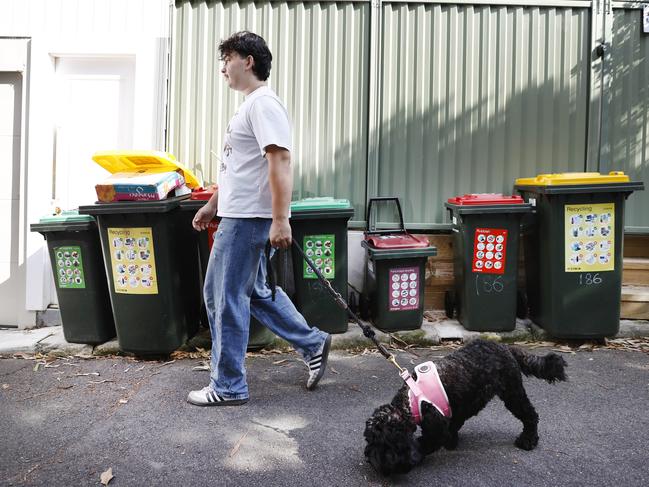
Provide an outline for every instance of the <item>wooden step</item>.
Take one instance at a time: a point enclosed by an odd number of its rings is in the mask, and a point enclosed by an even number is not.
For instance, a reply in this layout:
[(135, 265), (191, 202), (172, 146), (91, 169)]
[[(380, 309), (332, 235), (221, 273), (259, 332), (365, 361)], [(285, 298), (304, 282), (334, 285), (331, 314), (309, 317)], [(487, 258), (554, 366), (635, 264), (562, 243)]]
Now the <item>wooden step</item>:
[(649, 286), (622, 286), (621, 301), (621, 318), (630, 319), (645, 319), (649, 320)]
[(437, 255), (428, 259), (426, 267), (425, 304), (425, 309), (444, 310), (444, 297), (447, 290), (452, 289), (454, 284), (453, 257), (453, 235), (449, 234), (435, 234), (433, 235), (419, 235), (429, 240), (430, 244), (437, 248)]
[(649, 258), (649, 235), (643, 235), (625, 234), (624, 239), (624, 257), (630, 257)]
[(642, 286), (649, 286), (649, 258), (629, 257), (625, 257), (623, 260), (623, 274), (622, 279), (623, 285)]

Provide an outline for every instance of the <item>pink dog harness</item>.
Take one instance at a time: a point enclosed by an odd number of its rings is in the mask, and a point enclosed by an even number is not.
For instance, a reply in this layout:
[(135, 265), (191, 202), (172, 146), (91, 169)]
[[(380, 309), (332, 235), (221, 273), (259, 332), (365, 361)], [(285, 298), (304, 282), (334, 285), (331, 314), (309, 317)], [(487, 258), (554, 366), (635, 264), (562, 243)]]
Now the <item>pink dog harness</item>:
[(414, 369), (417, 375), (416, 382), (405, 368), (401, 373), (401, 376), (409, 387), (409, 398), (411, 413), (416, 424), (421, 424), (421, 411), (422, 401), (430, 402), (443, 416), (451, 418), (452, 414), (450, 404), (436, 367), (434, 363), (430, 361), (418, 365)]

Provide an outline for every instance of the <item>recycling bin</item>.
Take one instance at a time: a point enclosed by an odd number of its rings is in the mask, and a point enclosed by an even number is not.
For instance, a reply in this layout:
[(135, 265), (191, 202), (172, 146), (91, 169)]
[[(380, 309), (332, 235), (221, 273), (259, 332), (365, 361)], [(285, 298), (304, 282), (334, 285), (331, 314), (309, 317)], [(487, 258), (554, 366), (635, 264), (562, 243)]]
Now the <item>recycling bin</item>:
[(30, 225), (31, 231), (41, 233), (46, 240), (53, 272), (61, 316), (64, 337), (69, 343), (98, 344), (103, 343), (113, 338), (116, 334), (97, 226), (94, 218), (87, 215), (80, 215), (75, 210), (58, 215), (41, 218), (39, 223)]
[(607, 175), (591, 173), (542, 174), (532, 178), (516, 179), (515, 186), (525, 200), (535, 206), (535, 218), (523, 226), (528, 298), (531, 319), (555, 338), (598, 339), (615, 335), (619, 331), (625, 202), (632, 192), (645, 189), (642, 182), (633, 182), (622, 172), (611, 172)]
[(449, 199), (445, 205), (451, 215), (454, 244), (454, 291), (447, 292), (445, 306), (447, 315), (452, 318), (456, 310), (460, 322), (468, 331), (511, 331), (516, 327), (517, 289), (519, 236), (522, 217), (532, 212), (532, 206), (524, 202), (522, 196), (505, 196), (501, 194), (467, 194)]
[[(220, 219), (216, 215), (205, 231), (199, 233), (197, 238), (198, 252), (198, 261), (201, 270), (200, 275), (201, 322), (204, 327), (209, 328), (209, 323), (203, 298), (202, 290), (212, 246)], [(184, 212), (185, 218), (185, 225), (192, 227), (192, 220), (196, 213), (212, 196), (216, 188), (215, 186), (205, 189), (201, 188), (193, 191), (189, 199), (184, 200), (180, 202), (180, 209)], [(274, 340), (274, 334), (251, 315), (249, 331), (248, 350), (257, 350), (269, 345)]]
[(179, 211), (179, 203), (188, 196), (182, 196), (156, 201), (133, 201), (95, 204), (79, 207), (79, 213), (93, 215), (97, 219), (110, 291), (111, 301), (119, 345), (122, 350), (139, 354), (165, 354), (174, 351), (198, 331), (200, 304), (200, 285), (197, 238), (191, 226), (186, 226), (186, 213)]
[[(290, 221), (293, 239), (312, 260), (326, 279), (330, 281), (335, 290), (346, 298), (348, 290), (347, 225), (354, 212), (348, 200), (327, 197), (301, 199), (291, 203), (291, 216)], [(317, 276), (298, 252), (292, 249), (294, 288), (293, 302), (309, 324), (329, 333), (343, 333), (347, 331), (348, 325), (347, 311), (339, 307), (323, 285), (317, 280)]]
[[(437, 254), (437, 249), (429, 244), (428, 240), (411, 235), (405, 230), (401, 208), (398, 198), (387, 197), (370, 199), (367, 212), (368, 229), (361, 244), (366, 250), (365, 281), (362, 299), (369, 300), (370, 317), (377, 329), (387, 332), (418, 329), (422, 326), (424, 307), (425, 271), (428, 258)], [(400, 220), (398, 229), (380, 229), (374, 223), (372, 211), (378, 201), (396, 203)]]

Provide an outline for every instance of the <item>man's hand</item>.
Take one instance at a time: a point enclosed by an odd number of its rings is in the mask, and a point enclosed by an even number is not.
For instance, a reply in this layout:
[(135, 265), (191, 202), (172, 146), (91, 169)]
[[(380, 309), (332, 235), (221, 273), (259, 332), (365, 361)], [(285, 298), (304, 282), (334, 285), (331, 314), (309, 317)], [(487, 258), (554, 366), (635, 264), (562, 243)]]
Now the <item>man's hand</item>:
[(213, 220), (216, 213), (216, 207), (208, 203), (198, 210), (195, 216), (192, 221), (192, 225), (196, 230), (201, 231), (207, 229), (210, 222)]
[(283, 218), (279, 219), (273, 219), (270, 229), (269, 236), (271, 244), (274, 248), (288, 249), (292, 242), (292, 233), (288, 218)]

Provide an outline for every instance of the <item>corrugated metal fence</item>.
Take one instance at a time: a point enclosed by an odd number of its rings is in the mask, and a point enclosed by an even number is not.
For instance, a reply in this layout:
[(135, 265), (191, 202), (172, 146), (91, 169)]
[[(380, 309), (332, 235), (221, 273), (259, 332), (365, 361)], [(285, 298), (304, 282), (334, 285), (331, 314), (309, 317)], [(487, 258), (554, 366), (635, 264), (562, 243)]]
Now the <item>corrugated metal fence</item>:
[(206, 180), (215, 181), (214, 166), (220, 155), (226, 125), (243, 99), (241, 95), (230, 90), (220, 77), (217, 47), (219, 41), (234, 32), (245, 29), (258, 33), (267, 40), (274, 57), (269, 83), (287, 105), (294, 126), (295, 198), (322, 195), (334, 195), (350, 199), (358, 212), (362, 210), (365, 198), (367, 147), (368, 79), (368, 18), (369, 3), (311, 2), (271, 2), (217, 3), (207, 5), (203, 3), (193, 6), (187, 2), (178, 9), (174, 35), (172, 91), (174, 97), (171, 115), (170, 149), (180, 159), (199, 168)]
[[(641, 35), (638, 5), (583, 1), (424, 1), (376, 0), (355, 2), (294, 1), (266, 2), (178, 2), (174, 26), (172, 90), (169, 148), (183, 161), (198, 168), (207, 180), (215, 180), (214, 169), (226, 124), (243, 98), (229, 90), (220, 78), (216, 49), (219, 40), (236, 31), (248, 28), (266, 38), (274, 55), (270, 84), (286, 103), (294, 123), (296, 174), (294, 198), (327, 194), (351, 199), (356, 209), (356, 221), (363, 221), (366, 198), (375, 195), (399, 195), (409, 228), (445, 227), (444, 199), (465, 192), (511, 192), (514, 178), (545, 172), (621, 169), (649, 181), (647, 127), (649, 69), (646, 62), (649, 38)], [(649, 230), (648, 193), (630, 198), (627, 224), (635, 230)], [(594, 50), (601, 43), (607, 48), (603, 60)]]
[(649, 232), (649, 34), (643, 34), (639, 11), (641, 7), (639, 3), (613, 3), (613, 22), (612, 29), (610, 83), (610, 133), (611, 169), (619, 168), (637, 180), (644, 180), (647, 190), (634, 194), (627, 202), (626, 220), (627, 230), (645, 233)]

